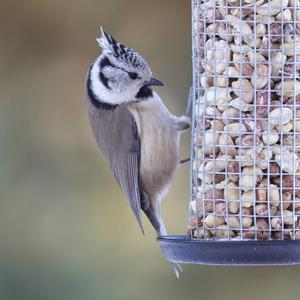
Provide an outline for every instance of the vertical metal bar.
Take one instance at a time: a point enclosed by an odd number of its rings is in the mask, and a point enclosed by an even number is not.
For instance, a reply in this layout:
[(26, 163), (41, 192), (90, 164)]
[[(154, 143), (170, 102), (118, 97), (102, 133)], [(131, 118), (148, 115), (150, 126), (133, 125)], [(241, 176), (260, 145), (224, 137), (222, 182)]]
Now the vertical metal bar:
[[(195, 13), (194, 4), (194, 0), (191, 0), (191, 27), (192, 49), (192, 68), (193, 72), (192, 76), (193, 94), (192, 110), (191, 131), (191, 138), (190, 145), (191, 149), (190, 154), (190, 160), (189, 181), (190, 185), (189, 194), (189, 223), (194, 213), (191, 206), (192, 201), (194, 201), (193, 196), (194, 187), (194, 183), (193, 179), (194, 177), (193, 172), (194, 172), (193, 168), (194, 162), (194, 146), (195, 116), (195, 93), (194, 84), (195, 80), (194, 67), (195, 62), (194, 59), (194, 49), (195, 45), (194, 38), (194, 25), (195, 19), (194, 15)], [(191, 232), (191, 237), (192, 239), (193, 232)], [(195, 209), (197, 210), (197, 204)], [(198, 223), (197, 226), (198, 228)]]

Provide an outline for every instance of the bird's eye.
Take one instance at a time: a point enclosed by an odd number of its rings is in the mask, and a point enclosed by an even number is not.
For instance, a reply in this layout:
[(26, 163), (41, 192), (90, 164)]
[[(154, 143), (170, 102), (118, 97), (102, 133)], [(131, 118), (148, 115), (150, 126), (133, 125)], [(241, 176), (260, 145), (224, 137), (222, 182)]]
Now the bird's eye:
[(129, 77), (134, 80), (138, 78), (138, 74), (134, 72), (128, 72)]

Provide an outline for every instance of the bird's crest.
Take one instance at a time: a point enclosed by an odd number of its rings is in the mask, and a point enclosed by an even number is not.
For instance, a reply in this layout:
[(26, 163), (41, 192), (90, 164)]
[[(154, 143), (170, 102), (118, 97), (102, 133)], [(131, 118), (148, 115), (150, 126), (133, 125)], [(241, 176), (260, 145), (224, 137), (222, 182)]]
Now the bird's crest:
[(145, 69), (146, 63), (141, 55), (132, 49), (121, 43), (120, 43), (113, 38), (108, 32), (104, 31), (102, 27), (101, 28), (101, 37), (96, 39), (99, 45), (102, 49), (104, 54), (105, 53), (110, 54), (115, 56), (115, 57), (128, 63), (137, 68)]

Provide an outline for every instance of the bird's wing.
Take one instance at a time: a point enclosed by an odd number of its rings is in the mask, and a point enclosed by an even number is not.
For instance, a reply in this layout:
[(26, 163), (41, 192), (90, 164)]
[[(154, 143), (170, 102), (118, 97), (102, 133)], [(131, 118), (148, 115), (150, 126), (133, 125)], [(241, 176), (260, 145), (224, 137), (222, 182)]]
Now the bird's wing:
[(126, 107), (117, 117), (117, 128), (116, 128), (120, 135), (120, 138), (117, 152), (112, 160), (113, 162), (111, 165), (114, 175), (122, 190), (132, 210), (143, 233), (144, 233), (140, 212), (141, 206), (141, 197), (139, 172), (140, 166), (140, 140), (136, 124), (134, 118)]
[(140, 160), (140, 139), (135, 121), (131, 113), (125, 105), (121, 105), (113, 110), (107, 110), (100, 107), (97, 109), (90, 104), (90, 117), (92, 129), (98, 144), (102, 150), (104, 155), (109, 162), (114, 175), (124, 194), (132, 210), (143, 233), (144, 233), (140, 212), (141, 206), (141, 196), (139, 172)]
[(143, 233), (144, 233), (143, 224), (142, 224), (140, 211), (141, 209), (141, 201), (140, 180), (139, 176), (140, 162), (140, 139), (137, 132), (137, 128), (134, 120), (132, 116), (131, 117), (130, 123), (121, 128), (123, 136), (122, 141), (120, 145), (120, 151), (117, 157), (112, 166), (115, 177), (121, 188), (132, 210)]

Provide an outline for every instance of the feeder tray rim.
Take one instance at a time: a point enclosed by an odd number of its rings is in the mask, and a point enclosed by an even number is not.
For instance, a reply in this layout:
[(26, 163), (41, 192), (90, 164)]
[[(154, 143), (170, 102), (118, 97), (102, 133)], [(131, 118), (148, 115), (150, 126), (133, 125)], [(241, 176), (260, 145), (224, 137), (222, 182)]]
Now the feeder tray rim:
[(158, 237), (157, 240), (165, 257), (171, 262), (177, 262), (185, 264), (221, 265), (234, 266), (250, 266), (285, 265), (296, 265), (300, 264), (300, 240), (233, 240), (199, 240), (191, 239), (187, 236), (181, 235), (175, 235), (171, 236), (166, 236)]

